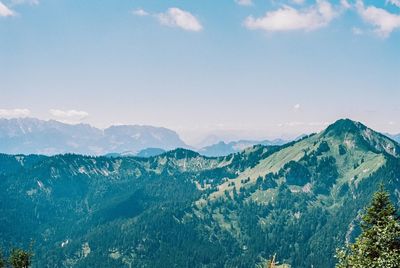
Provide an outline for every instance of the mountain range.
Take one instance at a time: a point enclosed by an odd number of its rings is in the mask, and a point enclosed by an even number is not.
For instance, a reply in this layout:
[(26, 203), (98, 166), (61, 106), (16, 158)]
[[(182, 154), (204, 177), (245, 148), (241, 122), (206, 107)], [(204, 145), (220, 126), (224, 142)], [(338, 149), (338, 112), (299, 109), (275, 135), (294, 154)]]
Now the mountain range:
[(335, 249), (352, 240), (359, 234), (359, 214), (367, 204), (380, 183), (384, 183), (396, 206), (400, 206), (400, 144), (358, 122), (342, 118), (322, 131), (282, 145), (256, 145), (239, 152), (221, 157), (207, 157), (186, 149), (178, 149), (147, 158), (137, 157), (99, 157), (67, 154), (54, 156), (32, 155), (0, 155), (0, 246), (4, 248), (10, 244), (25, 247), (34, 239), (34, 267), (265, 267), (268, 259), (275, 255), (279, 261), (295, 267), (335, 267)]
[[(53, 120), (46, 121), (33, 118), (17, 118), (13, 119), (0, 119), (0, 152), (8, 154), (34, 154), (53, 155), (67, 153), (72, 153), (88, 155), (131, 156), (149, 157), (157, 155), (168, 150), (179, 148), (193, 148), (180, 139), (179, 135), (172, 130), (160, 127), (133, 125), (121, 125), (109, 127), (103, 130), (91, 126), (87, 124), (80, 124), (72, 125)], [(226, 143), (222, 141), (197, 150), (197, 151), (206, 156), (223, 156), (234, 153), (257, 144), (270, 145), (281, 145), (289, 141), (280, 139), (276, 139), (271, 141), (265, 140), (260, 141), (252, 140), (242, 140)]]
[(174, 149), (179, 147), (186, 148), (188, 147), (180, 138), (176, 132), (165, 128), (149, 126), (131, 125), (126, 125), (112, 126), (103, 130), (91, 126), (87, 124), (82, 124), (72, 125), (52, 120), (46, 121), (33, 118), (18, 118), (16, 119), (0, 119), (0, 152), (10, 154), (37, 154), (52, 155), (66, 153), (73, 153), (89, 155), (101, 155), (109, 153), (118, 153), (131, 152), (135, 154), (144, 149), (151, 148), (158, 148), (166, 150)]
[(399, 143), (400, 143), (400, 134), (386, 134), (387, 136), (396, 141)]
[(259, 141), (255, 140), (245, 140), (233, 141), (226, 143), (223, 141), (204, 147), (198, 150), (199, 153), (205, 156), (213, 157), (220, 156), (224, 156), (235, 153), (239, 152), (247, 148), (251, 147), (255, 145), (282, 145), (289, 142), (289, 141), (281, 139), (276, 139), (272, 140), (263, 140)]

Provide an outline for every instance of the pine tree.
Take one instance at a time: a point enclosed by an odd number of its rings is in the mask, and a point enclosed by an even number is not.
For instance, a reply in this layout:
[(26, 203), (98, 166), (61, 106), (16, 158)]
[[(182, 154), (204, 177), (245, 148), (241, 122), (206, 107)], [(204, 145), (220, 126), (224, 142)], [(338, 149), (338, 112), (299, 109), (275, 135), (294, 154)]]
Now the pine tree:
[(0, 249), (0, 268), (4, 268), (6, 266), (6, 262), (3, 256), (3, 253), (1, 247)]
[(18, 248), (14, 249), (12, 249), (11, 254), (9, 258), (9, 262), (12, 266), (14, 268), (28, 268), (31, 264), (33, 254), (30, 252), (28, 252)]
[(354, 244), (348, 245), (346, 249), (338, 250), (337, 255), (338, 261), (337, 268), (362, 268), (366, 267), (377, 268), (396, 268), (400, 267), (400, 221), (397, 215), (394, 205), (391, 203), (389, 193), (385, 191), (383, 185), (381, 185), (379, 191), (375, 193), (371, 203), (362, 217), (362, 221), (361, 225), (362, 233), (356, 240)]
[(268, 261), (267, 268), (275, 268), (276, 266), (275, 260), (276, 256), (276, 254), (274, 254), (271, 260)]

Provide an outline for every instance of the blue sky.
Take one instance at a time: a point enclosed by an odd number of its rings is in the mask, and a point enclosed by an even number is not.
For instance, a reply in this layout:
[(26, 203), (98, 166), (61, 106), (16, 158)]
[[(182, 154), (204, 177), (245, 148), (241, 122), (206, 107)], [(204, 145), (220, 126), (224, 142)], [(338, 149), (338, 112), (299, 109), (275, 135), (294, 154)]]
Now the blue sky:
[(400, 1), (322, 0), (315, 1), (289, 0), (222, 0), (164, 1), (158, 0), (96, 0), (79, 1), (65, 0), (0, 0), (0, 117), (28, 116), (72, 122), (86, 122), (102, 127), (114, 124), (145, 124), (169, 127), (178, 131), (187, 141), (192, 142), (212, 133), (228, 139), (239, 138), (263, 138), (295, 135), (322, 129), (329, 123), (341, 117), (349, 117), (363, 122), (381, 131), (400, 132)]

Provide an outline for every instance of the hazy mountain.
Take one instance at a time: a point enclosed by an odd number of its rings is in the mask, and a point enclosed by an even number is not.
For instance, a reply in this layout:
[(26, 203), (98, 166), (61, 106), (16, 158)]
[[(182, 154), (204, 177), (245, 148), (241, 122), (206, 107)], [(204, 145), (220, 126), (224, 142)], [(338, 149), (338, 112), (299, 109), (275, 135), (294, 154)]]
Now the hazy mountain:
[(158, 148), (147, 148), (142, 150), (135, 155), (138, 157), (151, 157), (160, 155), (166, 152), (165, 150)]
[(159, 148), (169, 150), (181, 147), (188, 147), (179, 137), (177, 133), (171, 130), (162, 127), (142, 126), (133, 125), (135, 126), (123, 125), (125, 126), (112, 126), (104, 130), (104, 144), (108, 144), (109, 148), (108, 150), (116, 152), (127, 151), (127, 150), (137, 152), (144, 149), (151, 148)]
[(369, 201), (378, 184), (383, 182), (396, 204), (400, 204), (400, 148), (399, 144), (357, 122), (349, 120), (339, 120), (322, 132), (279, 146), (256, 145), (238, 153), (223, 157), (211, 158), (189, 150), (179, 149), (150, 158), (120, 157), (113, 158), (72, 155), (42, 156), (0, 155), (0, 246), (4, 247), (12, 244), (27, 246), (31, 238), (35, 240), (34, 267), (263, 267), (269, 257), (276, 254), (278, 260), (288, 263), (295, 267), (334, 267), (335, 248), (353, 239), (358, 233), (359, 213)]
[(71, 125), (52, 120), (46, 121), (30, 118), (24, 118), (20, 119), (0, 119), (0, 152), (11, 154), (39, 154), (52, 155), (66, 152), (91, 155), (98, 155), (110, 153), (119, 153), (127, 151), (138, 152), (141, 150), (151, 147), (159, 148), (169, 150), (181, 147), (187, 147), (185, 144), (174, 131), (164, 128), (148, 126), (140, 126), (136, 125), (128, 126), (112, 126), (104, 130), (98, 129), (87, 124)]
[(396, 141), (400, 143), (400, 134), (386, 134), (387, 136)]
[(146, 158), (160, 155), (166, 152), (166, 150), (158, 148), (148, 148), (141, 150), (137, 153), (136, 153), (129, 151), (124, 152), (120, 153), (108, 153), (103, 156), (115, 158), (120, 157), (131, 157), (133, 156)]
[(218, 143), (223, 140), (222, 138), (218, 136), (213, 134), (214, 135), (209, 135), (207, 136), (203, 139), (195, 144), (193, 145), (197, 148), (202, 148), (213, 145), (214, 144)]
[(241, 151), (247, 148), (258, 144), (263, 145), (282, 145), (289, 142), (281, 139), (276, 139), (271, 141), (267, 140), (260, 141), (252, 140), (244, 140), (234, 141), (227, 143), (221, 141), (215, 144), (208, 146), (204, 147), (198, 151), (200, 154), (213, 157), (214, 156), (224, 156)]

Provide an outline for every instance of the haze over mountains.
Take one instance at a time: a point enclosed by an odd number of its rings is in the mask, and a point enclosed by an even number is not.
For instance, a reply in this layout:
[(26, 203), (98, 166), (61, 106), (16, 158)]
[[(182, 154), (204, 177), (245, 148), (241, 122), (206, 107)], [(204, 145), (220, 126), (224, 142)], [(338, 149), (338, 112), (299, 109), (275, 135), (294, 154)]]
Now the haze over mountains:
[[(183, 141), (175, 131), (166, 128), (149, 126), (135, 125), (119, 125), (109, 127), (103, 130), (93, 127), (88, 124), (80, 124), (72, 125), (53, 120), (46, 121), (33, 118), (16, 118), (14, 119), (0, 119), (0, 153), (15, 154), (37, 154), (52, 155), (66, 153), (72, 153), (88, 155), (131, 156), (149, 157), (161, 154), (166, 151), (178, 148), (183, 148), (194, 149)], [(265, 145), (282, 145), (290, 141), (281, 139), (267, 140), (242, 140), (226, 142), (220, 140), (216, 137), (212, 137), (216, 142), (198, 149), (196, 151), (205, 156), (224, 156), (241, 151), (247, 148), (258, 144)], [(389, 137), (399, 142), (400, 140), (400, 134), (396, 135), (385, 134)], [(304, 136), (305, 135), (301, 135), (296, 140)]]
[(400, 134), (392, 134), (394, 135), (390, 134), (387, 134), (387, 136), (400, 143)]
[[(137, 155), (143, 157), (147, 157), (156, 155), (168, 150), (179, 148), (192, 148), (183, 141), (175, 131), (166, 128), (149, 126), (133, 125), (121, 125), (108, 127), (104, 130), (93, 127), (88, 124), (80, 124), (72, 125), (53, 120), (46, 121), (33, 118), (17, 118), (13, 119), (0, 119), (0, 152), (11, 154), (37, 154), (52, 155), (66, 153), (72, 153), (88, 155), (104, 155), (106, 154), (116, 156)], [(198, 151), (207, 156), (222, 156), (234, 153), (256, 144), (273, 145), (281, 145), (288, 141), (278, 139), (270, 141), (241, 140), (227, 143), (221, 142), (199, 149)]]
[(101, 155), (109, 153), (120, 153), (129, 152), (133, 154), (150, 147), (168, 150), (174, 149), (179, 147), (186, 148), (188, 147), (179, 137), (177, 133), (171, 130), (160, 127), (132, 125), (126, 125), (112, 126), (103, 130), (84, 124), (71, 125), (52, 120), (47, 121), (31, 118), (19, 118), (17, 119), (0, 119), (0, 152), (12, 154), (38, 154), (51, 155), (63, 153), (73, 153), (89, 155)]
[(151, 158), (125, 157), (97, 157), (74, 155), (40, 156), (0, 155), (0, 246), (11, 244), (28, 245), (30, 238), (35, 240), (34, 267), (262, 267), (274, 253), (279, 260), (298, 268), (314, 267), (319, 268), (334, 267), (335, 249), (354, 239), (359, 230), (359, 212), (366, 206), (380, 182), (384, 183), (396, 205), (400, 205), (400, 144), (360, 123), (349, 120), (339, 120), (323, 131), (283, 145), (257, 145), (228, 156), (209, 158), (189, 150), (177, 149)]
[(263, 140), (259, 141), (255, 140), (245, 140), (233, 141), (226, 143), (223, 141), (204, 147), (198, 150), (199, 153), (205, 156), (215, 157), (216, 156), (224, 156), (238, 152), (258, 144), (263, 145), (282, 145), (290, 141), (280, 139), (276, 139), (274, 140)]

